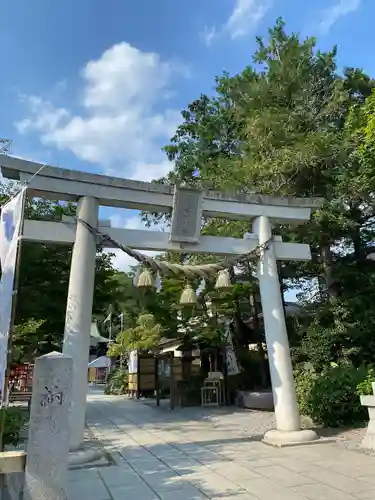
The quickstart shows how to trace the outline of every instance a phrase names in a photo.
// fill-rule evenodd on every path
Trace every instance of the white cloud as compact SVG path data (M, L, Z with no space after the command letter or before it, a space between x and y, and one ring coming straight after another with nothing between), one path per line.
M159 147L166 143L173 134L181 119L179 111L167 105L172 94L170 86L174 77L189 77L189 70L178 62L162 60L157 53L143 52L127 43L123 42L113 46L102 54L100 58L87 63L81 73L83 84L81 104L82 112L76 113L69 109L56 107L50 102L39 96L22 97L28 108L28 116L15 124L20 133L37 132L43 144L56 147L61 150L69 150L82 160L102 165L106 171L115 169L117 175L124 175L142 180L150 179L150 171L155 178L162 175L173 166L166 163Z
M66 109L62 108L56 109L51 102L45 101L41 98L36 96L29 96L21 95L21 101L27 105L30 115L30 116L17 123L17 128L20 133L25 133L33 129L38 131L42 131L46 134L53 132L61 123L65 119L70 119L70 114Z
M210 46L215 38L218 34L215 26L210 26L212 27L205 26L204 30L202 34L202 37L204 41L207 46Z
M208 47L211 45L214 39L220 36L228 36L232 39L248 36L253 31L272 7L273 0L235 0L234 3L233 9L228 19L220 29L217 29L216 26L209 27L205 27L202 37Z
M319 28L322 33L326 33L330 30L333 25L343 17L349 14L358 10L361 4L362 0L338 0L336 3L325 9L321 13L321 21L319 24Z
M229 33L231 38L234 39L248 35L259 23L270 9L272 5L272 0L236 0L234 8L226 24L225 28Z
M154 179L160 177L164 176L171 170L171 166L170 161L166 160L156 163L140 163L135 165L133 173L131 178L135 180L141 179L146 182L149 182Z

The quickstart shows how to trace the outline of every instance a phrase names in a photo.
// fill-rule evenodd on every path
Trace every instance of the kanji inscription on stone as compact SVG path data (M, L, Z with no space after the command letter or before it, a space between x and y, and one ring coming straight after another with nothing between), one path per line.
M199 243L200 232L202 221L202 202L203 194L201 191L187 187L177 187L176 185L174 194L172 218L170 241L182 243Z

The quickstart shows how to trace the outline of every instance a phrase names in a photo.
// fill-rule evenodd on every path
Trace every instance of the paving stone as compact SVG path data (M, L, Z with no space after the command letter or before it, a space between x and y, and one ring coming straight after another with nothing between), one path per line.
M241 494L234 496L236 497L231 496L227 496L223 497L222 496L218 497L212 497L211 496L212 500L256 500L257 497L255 497L252 495L248 493L243 493L245 494Z
M123 457L130 460L131 459L141 458L146 459L152 459L153 455L147 450L146 449L139 446L137 447L130 448L127 446L122 446L120 452Z
M153 474L146 474L142 476L144 481L157 493L172 490L177 490L181 489L185 487L191 486L191 483L186 476L186 478L177 474L174 471L171 470L167 471L158 472Z
M195 460L208 467L213 466L220 464L223 464L228 463L229 460L226 457L217 455L218 454L210 454L209 452L205 452L199 453L195 452L194 454L189 454L190 458L194 459Z
M73 481L68 483L68 496L69 500L81 500L85 498L92 500L107 500L110 496L108 491L101 479L99 478L93 480Z
M110 445L111 449L118 450L122 457L118 462L118 467L123 466L126 474L108 472L100 475L90 472L86 477L96 484L101 476L109 489L116 491L113 500L132 498L136 500L172 499L181 500L192 500L204 498L242 500L332 500L375 499L375 457L326 442L314 445L278 449L263 444L258 437L274 426L274 417L271 413L230 409L214 409L186 408L170 412L119 397L104 396L96 390L95 394L88 393L88 420L95 423L94 434ZM70 484L83 482L78 474L69 478ZM137 478L121 485L122 478L133 475ZM98 500L92 494L88 500Z
M98 471L98 469L81 469L79 470L73 470L68 472L68 482L83 481L89 481L101 479L100 478Z
M358 477L359 480L365 482L365 483L369 483L375 487L375 467L372 472L374 473L367 475L364 474L364 473Z
M159 460L155 456L155 458L145 460L133 459L129 460L128 463L132 468L140 473L150 472L150 473L158 471L162 472L170 469L166 464Z
M266 478L261 478L259 479L253 479L249 481L241 481L241 486L245 488L249 494L253 495L256 498L262 500L306 500L306 498L302 495L288 488L285 488L274 482Z
M320 470L308 471L304 473L306 477L313 478L315 482L319 482L325 484L349 494L364 491L369 489L369 484L364 481L360 479L355 479L351 477L336 472L331 470L320 468Z
M133 498L137 500L159 500L159 498L152 489L148 488L144 483L135 489L130 489L124 486L112 487L110 490L111 500L126 500L129 498Z
M355 496L357 498L365 500L371 500L375 499L375 489L370 489L372 490L363 491L359 493L356 493Z
M233 462L215 468L215 472L228 479L233 482L238 484L241 480L246 481L253 479L257 479L261 477L260 475L250 469L247 468Z
M316 464L312 464L309 462L304 461L291 458L286 459L285 457L276 457L272 458L267 458L268 465L280 465L290 470L295 472L302 473L312 470L316 469L316 467L320 467Z
M349 494L325 484L319 483L308 485L304 485L293 487L293 491L295 491L299 493L310 500L353 500L358 497Z
M235 460L235 463L237 463L245 467L250 468L256 470L257 467L266 467L274 465L274 463L269 459L265 459L253 457L249 457L246 459L241 459Z
M180 461L172 466L171 464L171 469L180 475L184 476L188 475L197 474L207 474L212 472L210 468L196 461L187 459L188 460Z
M316 442L312 445L306 445L293 447L287 447L279 450L279 456L283 456L286 459L292 458L309 462L319 461L323 459L327 461L331 460L332 458L336 460L340 455L344 455L348 453L352 456L352 452L348 452L345 450L338 449L337 445L330 443L331 444L319 443ZM271 451L272 447L268 446L267 448Z
M68 487L68 500L82 500L82 494L79 490L71 492ZM98 496L97 497L96 493L92 493L90 497L90 500L114 500L114 499L107 495L106 497Z
M342 461L341 456L340 459L333 460L327 461L314 462L312 465L319 467L323 467L325 469L329 469L344 475L354 478L358 478L362 476L371 476L375 471L374 463L366 461L365 463L358 463L358 457L355 457L355 462L353 461L354 457L346 457L347 460Z
M280 485L286 487L305 484L310 484L314 482L314 480L310 478L298 473L288 469L280 465L275 465L268 467L256 467L256 473L270 479Z
M130 484L136 484L143 481L132 469L126 467L122 468L121 466L116 466L118 467L104 468L99 469L99 474L103 481L108 487L117 486L124 486Z
M185 453L191 451L196 451L200 449L201 449L201 447L194 443L178 443L174 446L179 450L185 452Z
M162 492L159 493L160 498L163 500L205 500L208 498L202 494L199 490L192 486L188 486L181 489ZM237 500L237 496L236 499Z
M193 483L196 488L209 497L220 496L218 495L224 496L235 495L246 492L246 490L235 483L215 473L210 473L212 474L202 475L198 474L194 476L188 476L187 479Z

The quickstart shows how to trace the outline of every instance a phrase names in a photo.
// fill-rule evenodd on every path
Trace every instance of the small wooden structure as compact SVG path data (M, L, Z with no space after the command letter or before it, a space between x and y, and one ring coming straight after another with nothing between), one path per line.
M181 342L174 340L167 340L168 348L163 344L158 354L147 354L136 351L132 351L129 356L128 369L128 390L131 395L136 396L138 400L142 395L153 393L156 397L157 406L160 404L161 394L165 389L169 392L170 405L172 410L177 404L183 404L183 397L181 388L183 384L188 382L193 376L199 375L201 370L200 357L192 356L191 352L187 355L173 348L174 344L179 346Z
M137 351L131 351L129 358L129 369L128 390L133 397L135 394L138 399L142 393L153 392L156 390L157 368L156 360L154 354L144 354Z
M156 395L156 404L160 406L160 401L164 392L169 393L170 406L173 410L175 406L204 405L217 405L227 404L226 389L225 355L221 354L219 348L208 352L200 350L196 345L185 346L182 339L164 339L159 346L159 352L155 354L132 351L129 356L128 369L128 392L139 399L143 395ZM224 366L224 372L213 373L216 367L220 370ZM204 373L209 374L204 383Z
M185 345L182 338L178 339L165 339L159 346L159 352L156 356L158 363L157 396L157 403L159 406L160 400L160 393L165 389L169 390L170 396L170 406L172 410L176 405L183 406L188 406L192 404L191 395L191 388L194 393L194 385L202 374L201 351L194 345ZM196 387L198 396L194 396L195 404L200 405L200 385Z
M90 383L97 384L102 384L106 383L108 375L111 365L111 360L106 356L101 356L93 360L88 364L88 379Z

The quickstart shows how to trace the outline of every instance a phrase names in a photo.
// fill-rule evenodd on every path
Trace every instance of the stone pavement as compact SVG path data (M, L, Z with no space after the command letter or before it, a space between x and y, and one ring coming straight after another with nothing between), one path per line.
M124 500L128 499L145 500L196 500L201 499L266 500L336 500L375 499L375 456L343 448L332 442L290 448L276 449L263 444L260 440L264 432L273 425L273 414L232 409L184 409L171 412L117 396L105 396L96 390L91 390L88 399L88 423L93 433L112 454L116 462L113 466L71 471L69 475L69 500Z

